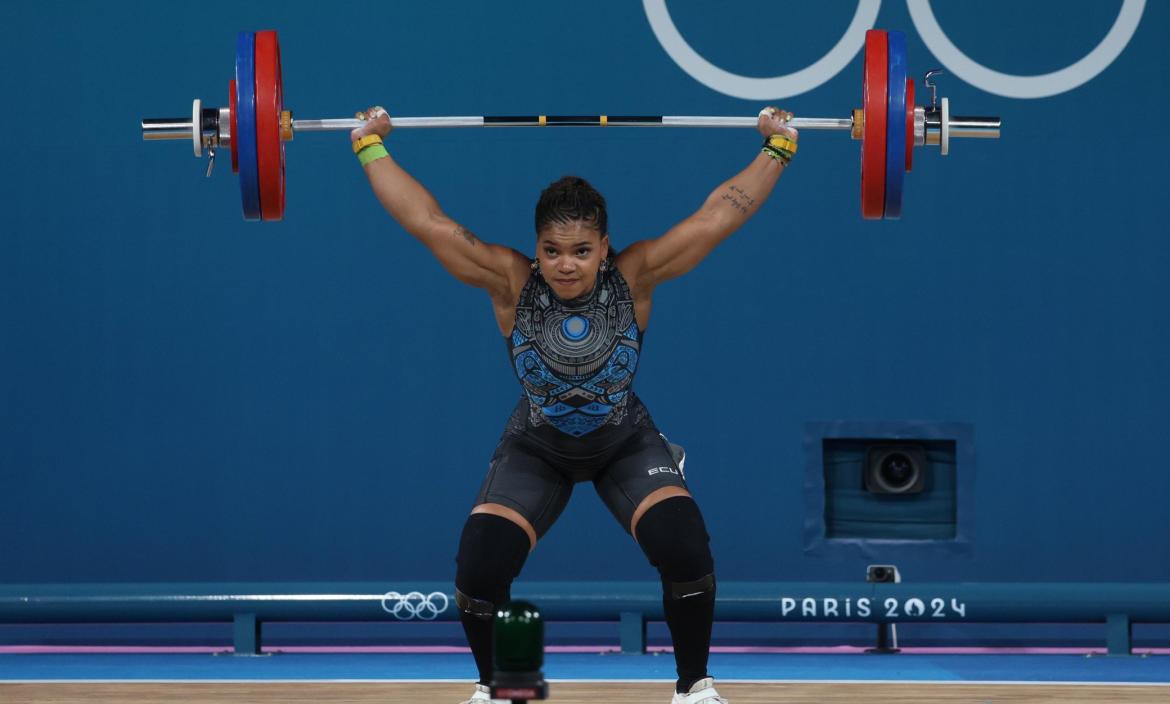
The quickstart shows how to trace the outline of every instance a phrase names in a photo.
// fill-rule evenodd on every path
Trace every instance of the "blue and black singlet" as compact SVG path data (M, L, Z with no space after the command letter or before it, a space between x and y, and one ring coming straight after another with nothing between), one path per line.
M606 270L599 271L593 291L576 299L564 300L557 297L538 270L530 276L519 297L512 334L507 339L513 367L524 391L508 428L514 432L521 432L553 447L578 448L584 444L603 448L628 435L631 429L648 427L649 421L645 408L631 390L641 351L643 333L638 327L631 291L611 255Z
M475 503L501 504L520 513L542 537L562 512L576 483L590 481L620 524L628 531L636 508L648 495L665 486L687 487L680 465L632 387L642 348L643 333L638 327L631 293L611 254L592 291L576 300L560 300L538 271L531 274L518 299L513 331L507 340L512 366L524 390L493 455Z

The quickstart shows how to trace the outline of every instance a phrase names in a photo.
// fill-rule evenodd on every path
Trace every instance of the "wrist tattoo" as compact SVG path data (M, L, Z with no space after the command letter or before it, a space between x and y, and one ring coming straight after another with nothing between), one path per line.
M722 200L726 202L732 207L742 213L747 214L755 202L754 198L741 188L735 185L730 185L722 197Z
M478 240L474 233L462 226L457 226L453 233L454 235L459 236L466 240L470 245L475 246L478 244Z

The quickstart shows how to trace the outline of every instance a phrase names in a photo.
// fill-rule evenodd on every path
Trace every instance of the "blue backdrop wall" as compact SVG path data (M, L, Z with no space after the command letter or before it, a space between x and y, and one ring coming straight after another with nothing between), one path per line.
M485 295L455 282L377 206L342 134L300 135L289 146L287 220L278 224L242 222L237 183L222 158L209 180L185 143L142 143L139 118L185 113L196 95L213 107L225 103L237 29L279 30L288 106L300 117L342 117L375 102L398 114L752 114L771 103L808 115L843 117L860 104L861 56L796 92L741 99L696 81L666 53L640 2L255 2L195 13L189 3L0 3L0 124L7 136L0 189L0 582L450 579L457 536L518 390ZM1170 386L1165 164L1170 153L1158 119L1170 113L1170 4L1150 1L1118 55L1081 83L1048 97L1006 97L929 48L904 2L886 0L875 25L906 30L914 76L939 64L950 70L939 82L955 113L1002 115L1002 140L954 142L951 155L917 151L901 222L863 222L858 215L858 145L841 133L804 133L799 156L761 213L690 275L659 290L637 387L665 432L688 446L689 481L707 515L723 580L855 580L868 560L893 560L914 580L1170 580L1166 435ZM752 158L760 139L750 130L398 131L389 147L454 216L486 239L532 252L531 211L541 186L567 172L586 176L608 197L615 245L661 234ZM809 549L808 428L838 423L958 423L969 430L973 455L960 480L968 550L946 552L898 542L871 545L869 554ZM1027 76L1057 72L1089 55L1133 2L934 2L938 25L967 56L993 71ZM838 42L858 8L852 1L774 7L773 2L669 2L677 30L707 61L744 76L788 75L816 61ZM525 569L527 579L652 579L642 557L585 484Z

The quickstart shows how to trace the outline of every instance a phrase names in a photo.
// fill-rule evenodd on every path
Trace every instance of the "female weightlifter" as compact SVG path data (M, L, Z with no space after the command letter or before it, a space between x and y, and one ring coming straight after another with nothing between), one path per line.
M674 647L678 678L672 704L725 704L707 671L716 584L705 524L670 448L632 388L655 286L688 272L762 207L797 148L798 132L785 124L791 115L771 107L761 111L757 126L765 140L761 152L739 173L717 187L697 211L658 238L634 242L618 253L610 249L605 199L583 179L565 176L541 192L535 211L536 259L507 247L487 243L446 215L432 195L388 155L382 140L391 130L390 118L382 108L371 108L350 139L378 200L405 230L424 244L454 277L489 294L523 392L507 423L463 531L457 553L456 604L480 675L474 695L463 704L488 702L492 668L492 620L531 551L560 515L576 482L591 481L609 510L631 535L661 576L665 614Z

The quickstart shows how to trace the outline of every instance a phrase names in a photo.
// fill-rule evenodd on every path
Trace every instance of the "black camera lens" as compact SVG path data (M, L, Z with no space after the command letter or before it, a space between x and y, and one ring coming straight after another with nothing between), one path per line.
M906 454L892 453L883 460L880 470L883 481L891 487L900 487L912 483L917 470L915 465Z
M925 448L920 445L900 444L872 444L868 451L863 470L864 486L867 491L880 494L914 495L923 493L926 485L927 459Z

